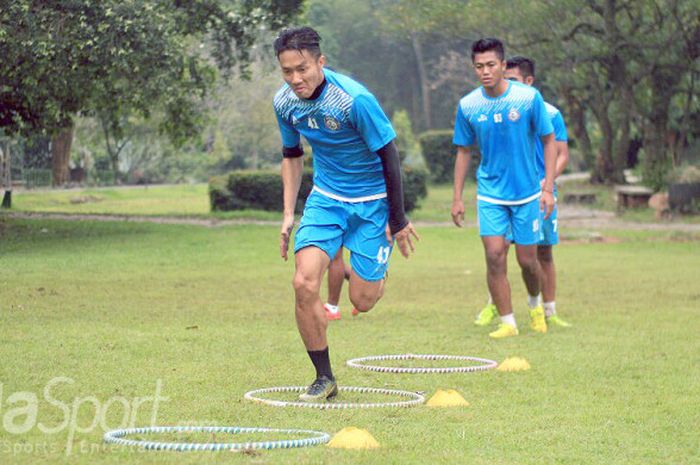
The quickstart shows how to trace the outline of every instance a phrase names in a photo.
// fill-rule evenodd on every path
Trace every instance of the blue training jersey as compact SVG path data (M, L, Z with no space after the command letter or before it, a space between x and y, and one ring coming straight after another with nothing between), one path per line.
M376 152L396 137L393 127L374 96L361 84L350 78L326 68L324 73L327 84L317 99L309 100L297 97L290 86L285 83L275 96L273 104L280 129L283 147L294 148L300 143L300 136L304 136L313 150L314 172L314 185L323 193L350 200L385 194L386 190L381 161Z
M478 145L481 155L481 160L477 173L477 198L483 201L500 204L521 204L536 199L541 191L536 158L536 145L538 138L553 133L553 127L541 95L536 89L521 83L508 81L508 88L503 94L495 98L488 96L482 85L461 99L457 108L453 143L458 146L469 146Z
M564 142L568 142L567 129L563 117L559 109L545 101L545 106L549 117L551 120L553 126L555 138L556 141ZM544 148L541 139L538 138L536 146L537 162L537 167L540 180L545 178Z

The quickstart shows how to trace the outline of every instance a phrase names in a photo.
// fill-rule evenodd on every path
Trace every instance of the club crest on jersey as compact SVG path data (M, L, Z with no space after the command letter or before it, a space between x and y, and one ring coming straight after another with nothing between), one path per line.
M325 126L328 130L335 131L339 129L340 128L340 124L338 120L331 116L325 116L324 121Z
M519 120L520 118L520 113L514 108L513 108L509 111L508 115L508 119L513 122L515 122Z

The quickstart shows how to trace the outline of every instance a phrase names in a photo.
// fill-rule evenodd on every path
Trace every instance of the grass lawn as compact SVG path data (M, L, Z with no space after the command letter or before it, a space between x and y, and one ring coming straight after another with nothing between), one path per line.
M223 219L234 218L252 218L266 220L281 220L281 213L253 210L209 213L208 186L204 184L192 185L171 185L117 188L101 188L70 190L50 190L17 192L13 196L13 211L46 212L76 214L104 214L119 215L215 217ZM450 213L452 196L452 187L448 185L430 186L429 196L421 201L421 208L411 214L411 220L418 221L441 222L451 221ZM465 188L465 199L473 198L475 194L475 185L469 183Z
M158 215L203 215L209 213L208 188L207 184L179 184L177 185L165 185L83 189L22 191L13 195L13 208L18 211L105 214Z
M157 216L213 217L225 219L247 218L277 221L281 220L281 213L258 210L248 210L212 213L209 211L208 186L204 184L189 185L188 184L117 188L100 188L73 190L50 190L17 192L13 196L13 211L28 212L49 212L53 213ZM451 222L452 185L431 185L427 198L421 200L419 208L409 215L412 221L435 222ZM464 197L467 202L466 220L475 221L476 214L473 202L469 204L469 199L475 198L476 186L468 183L465 187Z
M46 212L74 214L95 214L161 216L213 217L224 219L245 218L276 221L280 220L280 213L257 210L249 210L211 213L209 209L208 188L207 184L158 185L139 187L99 188L68 190L56 190L18 191L13 196L13 210L29 212ZM420 207L409 215L412 221L435 222L451 222L452 185L430 185L428 198L420 200ZM598 200L590 207L601 210L616 211L615 191L609 186L594 186L584 182L569 182L559 188L561 192L591 192L596 194ZM622 220L638 222L657 222L653 210L647 208L624 211L620 216ZM466 183L464 194L467 208L467 220L475 221L475 211L474 202L476 187L474 183ZM686 223L700 223L700 215L684 215L674 217L674 221Z
M118 215L209 217L215 217L223 219L236 218L253 218L263 220L279 220L280 213L255 210L210 213L208 184L179 184L173 185L134 186L125 187L54 190L21 191L13 195L13 211L62 213L73 214L95 214Z
M0 417L0 463L149 464L237 463L246 464L543 464L691 464L700 462L697 427L700 422L700 348L698 238L676 234L605 232L618 240L607 243L565 243L557 248L560 288L557 308L575 327L539 335L526 328L525 291L511 260L511 280L521 336L494 342L470 321L485 299L483 251L474 229L423 227L417 254L408 261L395 254L385 297L375 310L352 320L348 300L340 302L344 318L329 325L331 355L338 381L344 385L386 387L434 393L437 388L457 388L470 403L470 407L316 411L276 408L244 402L243 393L253 388L308 384L314 376L293 322L292 265L278 258L277 227L248 225L216 228L177 225L19 220L0 217ZM370 451L348 451L320 447L248 454L150 452L100 446L103 432L130 423L147 426L155 409L158 424L232 425L314 429L333 433L348 425L368 429L383 447ZM343 366L347 359L366 355L408 353L469 354L501 361L508 356L526 357L533 369L519 373L496 372L438 375L395 375L357 371ZM156 410L152 398L157 392L162 399ZM346 401L361 401L361 396L343 395ZM246 440L265 440L263 435L249 435Z

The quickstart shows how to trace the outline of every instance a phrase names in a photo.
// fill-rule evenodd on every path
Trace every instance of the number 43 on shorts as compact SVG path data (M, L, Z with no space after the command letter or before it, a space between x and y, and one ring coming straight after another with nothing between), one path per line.
M390 247L380 247L377 256L377 263L382 264L386 264L388 261L390 254Z

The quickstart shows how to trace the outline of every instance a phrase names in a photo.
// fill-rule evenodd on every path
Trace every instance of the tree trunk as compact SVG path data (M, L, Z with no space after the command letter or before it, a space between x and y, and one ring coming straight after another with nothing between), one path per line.
M621 108L622 116L619 124L620 134L616 146L614 158L615 168L615 173L622 173L627 166L629 154L631 147L631 125L632 113L635 103L633 94L630 86L625 83L620 82ZM621 72L623 78L625 72Z
M610 183L615 182L615 167L613 159L613 143L614 133L608 112L609 108L609 102L601 95L597 95L592 110L598 121L602 135L601 145L598 153L596 157L596 161L591 174L591 183Z
M586 111L581 102L573 93L572 89L562 88L561 93L566 101L569 112L567 116L573 133L575 137L577 146L583 157L586 169L590 169L594 166L595 158L590 137L586 125Z
M422 47L417 34L413 33L411 36L411 40L412 46L416 60L419 81L420 85L422 106L425 128L426 129L432 129L432 123L430 89L423 54Z
M690 108L694 97L696 77L695 70L690 70L690 82L686 98L686 101L683 113L683 118L680 131L677 135L673 149L672 155L673 165L675 167L681 164L681 155L687 144L687 140L686 139L691 130L691 108Z
M606 0L602 6L604 23L605 37L611 48L610 54L604 62L604 66L609 80L619 92L620 98L620 103L617 109L621 116L614 124L619 130L619 137L611 124L609 114L605 115L605 127L603 131L608 133L604 134L606 150L609 150L609 162L611 166L606 166L606 182L625 182L623 171L627 163L627 156L630 145L630 134L631 116L635 103L631 85L628 81L626 61L621 52L622 35L619 29L617 21L617 0Z
M665 176L670 166L669 153L666 143L666 137L669 118L669 107L675 85L679 79L675 71L670 69L664 70L657 69L652 71L651 80L652 95L651 100L651 109L648 119L648 125L645 131L644 149L645 153L643 169L643 178L648 185L656 190L663 188L665 181Z
M2 208L11 208L12 198L12 188L11 165L10 143L6 142L4 148L0 146L0 184L5 190L2 201Z
M70 154L74 127L71 121L69 126L62 129L52 138L51 145L52 160L53 186L64 186L69 180L69 168Z

